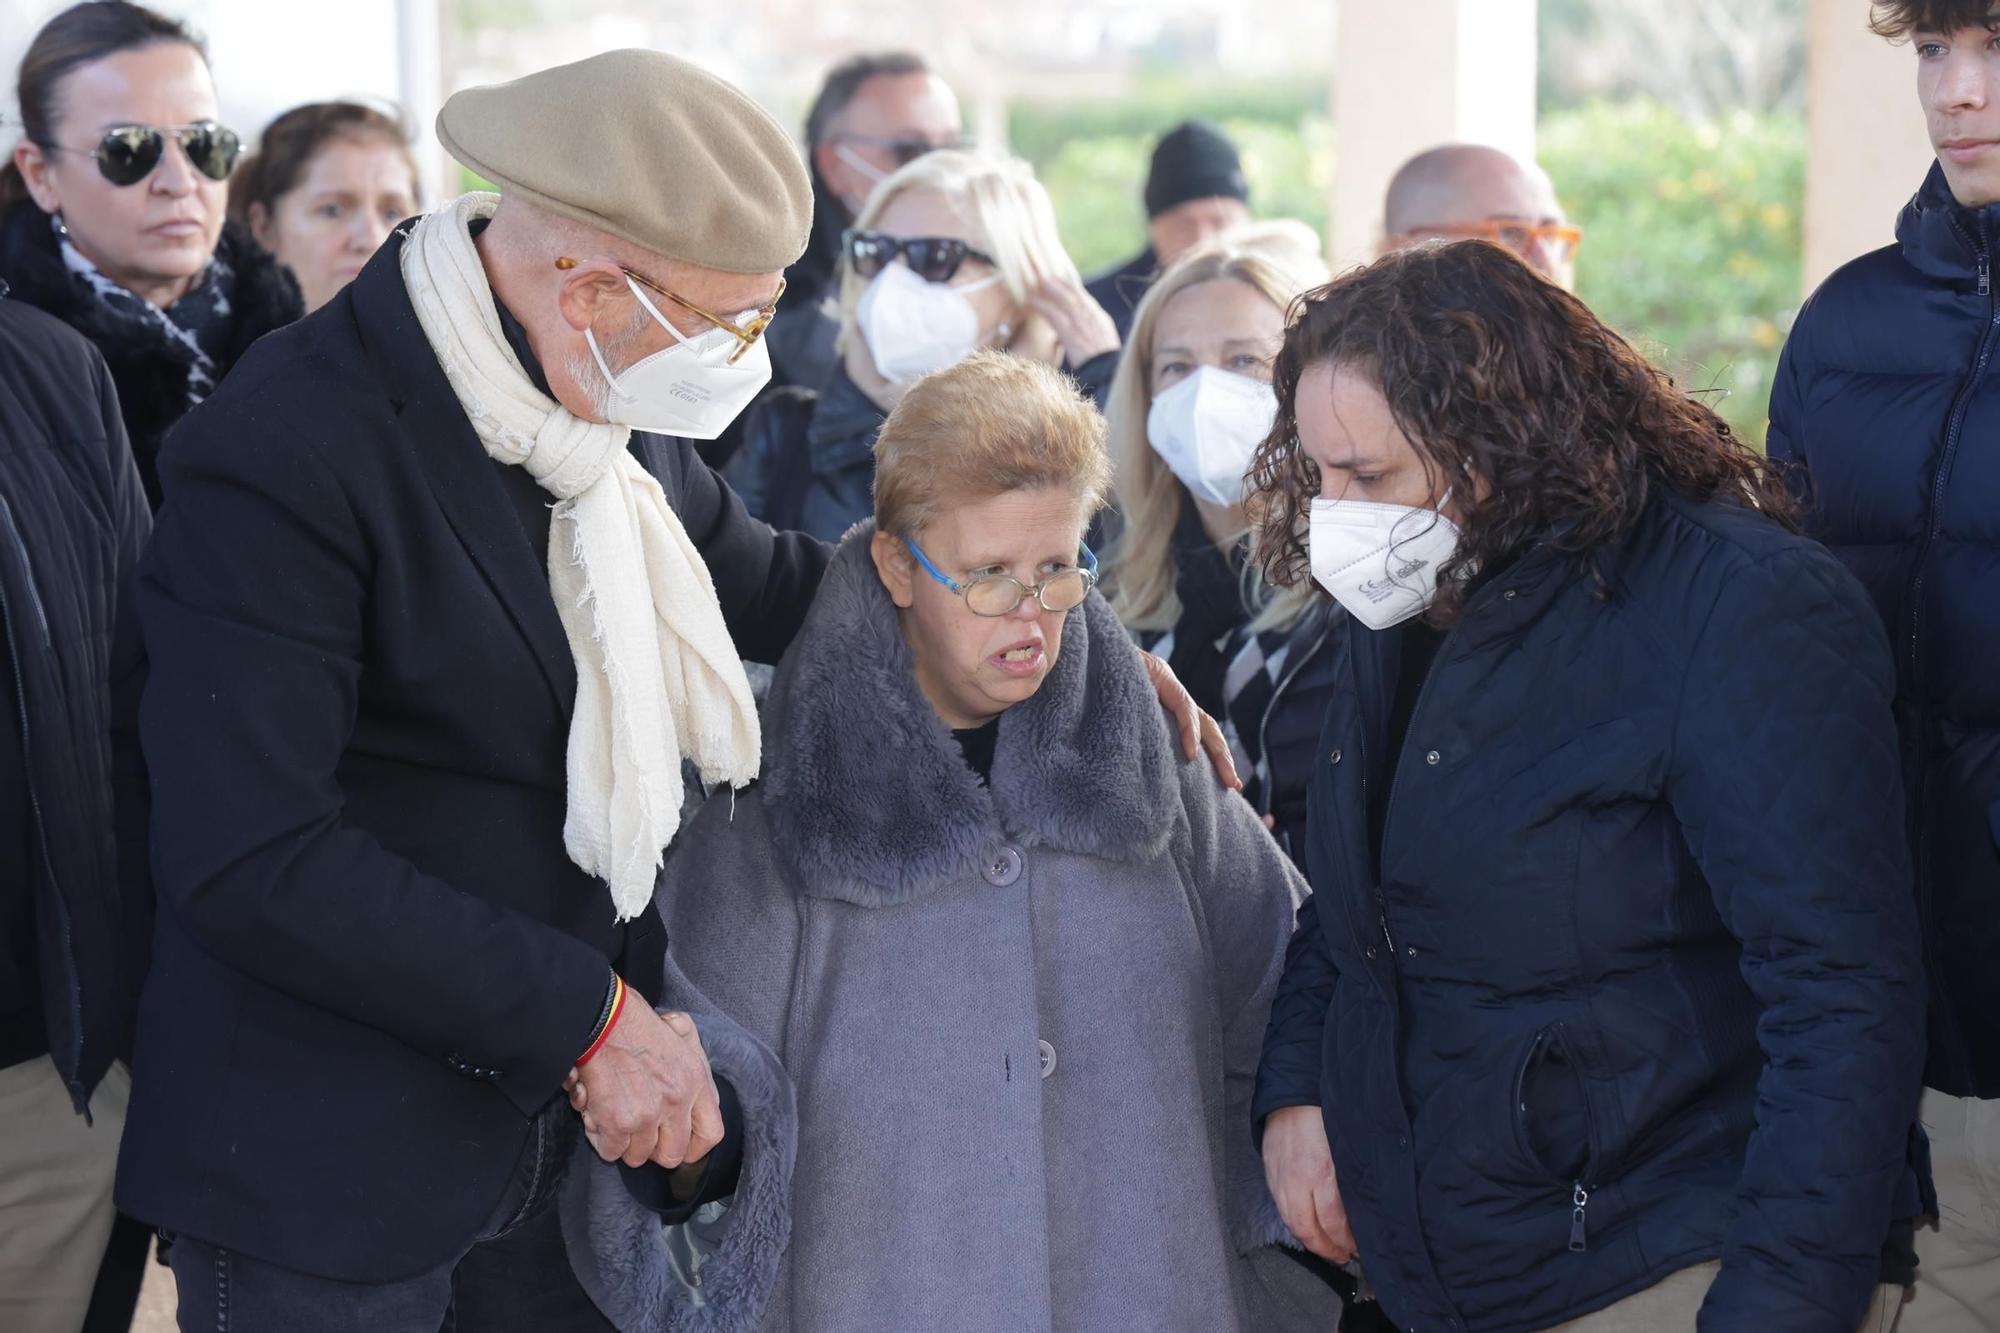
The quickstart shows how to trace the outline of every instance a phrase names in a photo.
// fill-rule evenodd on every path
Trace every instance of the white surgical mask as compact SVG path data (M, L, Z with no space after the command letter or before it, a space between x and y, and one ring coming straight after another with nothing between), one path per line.
M1244 499L1246 474L1259 445L1268 436L1277 414L1277 400L1271 384L1206 364L1159 395L1152 403L1147 422L1149 444L1193 496L1219 506L1236 506Z
M772 376L767 340L760 336L733 365L729 362L741 343L723 329L712 329L693 338L684 337L658 310L642 289L628 277L627 284L653 319L673 337L676 343L613 375L590 329L585 330L586 343L609 387L603 412L608 420L640 430L698 440L714 440L753 401Z
M1435 509L1353 500L1315 499L1310 506L1308 544L1311 567L1316 581L1361 623L1374 630L1388 629L1425 611L1436 598L1438 570L1456 553L1460 529L1440 512L1449 495Z
M892 383L904 383L961 361L980 346L979 316L967 295L999 281L996 274L960 287L927 282L902 262L889 263L871 282L860 298L856 312L858 326L877 370Z

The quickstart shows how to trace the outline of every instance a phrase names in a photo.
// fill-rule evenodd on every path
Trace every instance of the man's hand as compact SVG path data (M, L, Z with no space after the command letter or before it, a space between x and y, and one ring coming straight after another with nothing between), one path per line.
M1199 751L1205 751L1222 784L1232 790L1240 790L1244 785L1237 773L1227 740L1217 722L1199 708L1165 661L1150 653L1140 651L1141 658L1162 704L1176 725L1185 758L1194 759Z
M1283 1220L1297 1238L1309 1251L1331 1262L1344 1265L1355 1257L1356 1247L1341 1197L1319 1106L1295 1106L1273 1112L1266 1121L1262 1150L1267 1182Z
M586 1135L602 1159L637 1167L650 1161L671 1170L700 1162L723 1138L723 1125L716 1086L696 1026L686 1013L655 1014L645 999L633 991L598 1051L582 1069L572 1071L564 1086L573 1108L581 1114Z

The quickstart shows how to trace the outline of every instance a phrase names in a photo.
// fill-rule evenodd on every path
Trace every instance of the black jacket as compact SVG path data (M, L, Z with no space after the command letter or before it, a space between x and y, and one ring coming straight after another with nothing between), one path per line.
M1274 821L1273 834L1301 870L1309 874L1306 855L1307 791L1315 769L1320 731L1332 693L1340 687L1337 647L1348 617L1322 595L1293 624L1253 632L1241 553L1228 557L1214 545L1192 497L1181 487L1181 507L1171 545L1181 614L1169 631L1139 634L1141 646L1164 658L1200 708L1226 725L1250 802Z
M1540 545L1482 586L1438 651L1395 757L1383 752L1405 627L1378 634L1350 622L1345 636L1348 683L1328 715L1310 806L1313 898L1303 909L1272 1014L1255 1111L1321 1106L1366 1273L1400 1327L1528 1331L1582 1316L1699 1261L1722 1259L1702 1328L1812 1331L1855 1328L1872 1293L1904 1165L1922 1058L1922 968L1902 818L1889 648L1864 592L1830 555L1746 509L1656 497L1607 568L1608 601L1576 559ZM1389 781L1379 867L1369 853L1368 794Z
M1238 737L1249 765L1244 794L1259 811L1273 820L1273 835L1310 881L1308 818L1310 785L1319 765L1319 734L1335 693L1344 688L1340 648L1351 621L1330 599L1317 602L1289 626L1255 635L1247 627L1239 633L1232 662L1238 673L1251 676L1226 705L1232 730Z
M0 724L19 728L27 773L30 881L0 884L0 894L27 896L47 1048L80 1111L112 1061L125 1053L151 913L146 851L146 785L136 729L144 666L132 589L151 519L119 418L117 398L103 360L82 338L32 307L0 297L0 621L20 714Z
M1928 1084L1956 1096L2000 1097L2000 718L2000 383L2000 285L1992 274L2000 235L2000 207L1959 208L1935 166L1899 219L1895 244L1855 260L1832 275L1803 308L1783 355L1770 407L1769 455L1790 465L1808 506L1808 531L1828 544L1868 589L1896 647L1898 712L1930 988Z
M129 328L107 317L106 307L83 288L65 266L49 218L31 201L21 201L0 220L0 278L10 284L13 298L40 308L75 329L95 344L109 367L146 494L156 509L160 501L157 456L166 433L188 410L187 381L192 355L159 339L135 337ZM224 350L215 362L218 383L256 339L301 317L304 307L291 274L256 244L246 228L232 221L225 224L218 249L227 253L236 277L229 297L233 320Z
M387 1281L436 1265L467 1244L500 1195L536 1110L551 1098L590 1037L613 961L643 993L656 993L664 942L655 913L617 927L607 891L564 854L565 755L576 676L543 561L514 493L521 476L485 455L418 325L400 273L400 234L324 309L261 343L174 435L162 471L168 501L142 575L141 604L152 668L141 719L156 790L153 855L160 901L116 1196L135 1217L285 1266L349 1281ZM631 446L657 478L710 569L731 632L746 657L774 661L800 622L826 563L820 545L755 523L686 444L635 433Z
M725 472L751 514L778 529L802 531L826 541L836 541L855 523L873 515L874 442L888 414L864 393L838 364L819 392L793 386L769 393L748 413L745 441ZM1108 351L1069 372L1084 392L1102 406L1117 364L1117 353Z
M1129 336L1137 306L1160 271L1160 263L1149 245L1137 255L1120 265L1090 278L1086 283L1086 289L1113 319L1122 341Z

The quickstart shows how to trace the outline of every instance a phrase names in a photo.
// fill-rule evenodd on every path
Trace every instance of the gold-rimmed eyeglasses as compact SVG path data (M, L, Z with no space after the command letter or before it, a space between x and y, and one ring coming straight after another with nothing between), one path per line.
M775 316L777 305L786 288L781 276L777 289L769 303L757 309L746 322L739 324L706 309L677 294L633 269L619 264L620 272L633 282L687 310L712 326L728 333L737 340L738 347L728 360L732 365L755 345ZM556 258L556 267L563 271L573 270L586 261L567 256Z

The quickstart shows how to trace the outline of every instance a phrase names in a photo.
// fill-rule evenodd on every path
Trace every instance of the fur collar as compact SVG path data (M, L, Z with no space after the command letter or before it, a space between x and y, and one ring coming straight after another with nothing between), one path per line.
M1178 763L1167 721L1131 642L1104 600L1095 594L1066 620L1058 660L1037 694L1002 716L990 790L965 763L953 735L919 692L897 614L869 558L873 523L852 530L836 554L808 619L780 667L773 690L762 798L769 809L777 844L812 893L867 906L891 906L978 870L1003 839L1124 862L1156 855L1166 846L1178 800Z
M151 489L152 458L163 435L187 410L187 379L192 356L107 308L65 267L49 217L27 199L0 218L0 278L8 282L13 297L55 316L88 338L105 358L119 393L121 412ZM236 277L230 296L231 326L215 360L218 381L259 336L297 320L304 312L295 281L239 224L227 221L217 248L228 256Z

